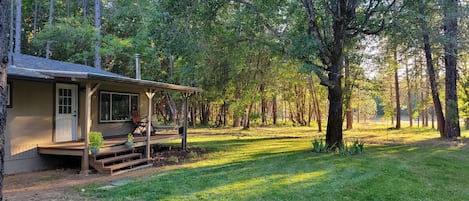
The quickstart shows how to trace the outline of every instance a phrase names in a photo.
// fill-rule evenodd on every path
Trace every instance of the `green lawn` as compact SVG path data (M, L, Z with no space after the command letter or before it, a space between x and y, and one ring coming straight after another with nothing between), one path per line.
M371 143L365 145L365 153L346 157L335 154L320 154L311 152L311 139L323 137L311 128L254 128L249 131L242 131L235 129L201 129L191 130L194 134L189 137L190 146L202 147L211 151L202 159L177 165L169 170L158 173L148 178L138 178L126 185L108 190L99 190L97 185L90 186L87 197L103 200L469 200L469 148L464 139L454 142L435 140L439 135L430 129L405 128L399 131L386 129L386 125L364 125L359 128L345 132L344 137L350 141L356 138Z

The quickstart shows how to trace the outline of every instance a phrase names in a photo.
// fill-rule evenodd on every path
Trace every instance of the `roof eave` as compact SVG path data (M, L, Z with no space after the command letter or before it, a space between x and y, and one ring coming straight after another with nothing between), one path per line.
M158 89L175 91L186 92L203 92L203 90L199 88L195 87L184 86L158 82L145 80L139 80L130 78L122 77L110 77L92 74L88 74L88 79L94 80L107 81L111 81L130 84L135 84L141 86Z

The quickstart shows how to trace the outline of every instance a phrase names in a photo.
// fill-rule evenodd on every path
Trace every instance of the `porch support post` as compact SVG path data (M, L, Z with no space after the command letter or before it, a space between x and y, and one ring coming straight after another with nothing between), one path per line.
M146 157L148 161L151 157L150 158L151 152L150 148L151 130L152 111L152 101L155 94L155 90L153 89L149 89L147 90L146 91L146 95L148 99L148 106L147 125L147 130L146 128L147 134L146 138L147 136L146 143L147 141L146 148Z
M184 109L183 113L184 118L183 127L182 146L182 149L185 151L187 151L187 138L188 120L188 99L190 95L190 93L185 92L182 94L184 98Z
M84 147L81 165L81 170L80 174L88 175L89 171L89 149L88 151L89 144L89 140L88 135L91 130L91 100L92 96L96 91L99 88L100 84L95 84L93 87L91 83L87 83L86 85L85 100L85 108L84 125L82 129L82 134L84 141Z

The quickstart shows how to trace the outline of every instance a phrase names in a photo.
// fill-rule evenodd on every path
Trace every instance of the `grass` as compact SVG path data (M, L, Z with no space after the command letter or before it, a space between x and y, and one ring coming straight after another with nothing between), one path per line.
M335 154L320 154L311 152L311 140L322 136L310 128L254 128L249 131L242 131L235 129L201 129L191 130L194 134L189 137L189 145L203 147L211 151L201 160L176 166L170 170L155 174L148 178L138 178L126 185L109 190L98 190L99 186L90 185L87 197L103 200L465 200L469 199L469 179L469 148L466 144L465 139L454 142L436 140L438 133L430 129L405 128L401 130L387 130L385 125L364 125L343 134L346 140L360 139L366 142L365 153L346 157ZM469 133L463 133L466 137Z

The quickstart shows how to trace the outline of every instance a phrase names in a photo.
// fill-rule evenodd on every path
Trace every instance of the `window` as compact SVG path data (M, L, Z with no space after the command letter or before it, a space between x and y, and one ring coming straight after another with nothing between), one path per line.
M134 110L138 110L138 103L139 101L138 94L121 93L101 91L100 94L100 122L114 122L131 121L131 116L132 118L131 112Z
M11 102L11 88L10 83L7 83L6 90L8 91L6 92L7 94L6 93L7 98L6 103L7 107L12 107Z

